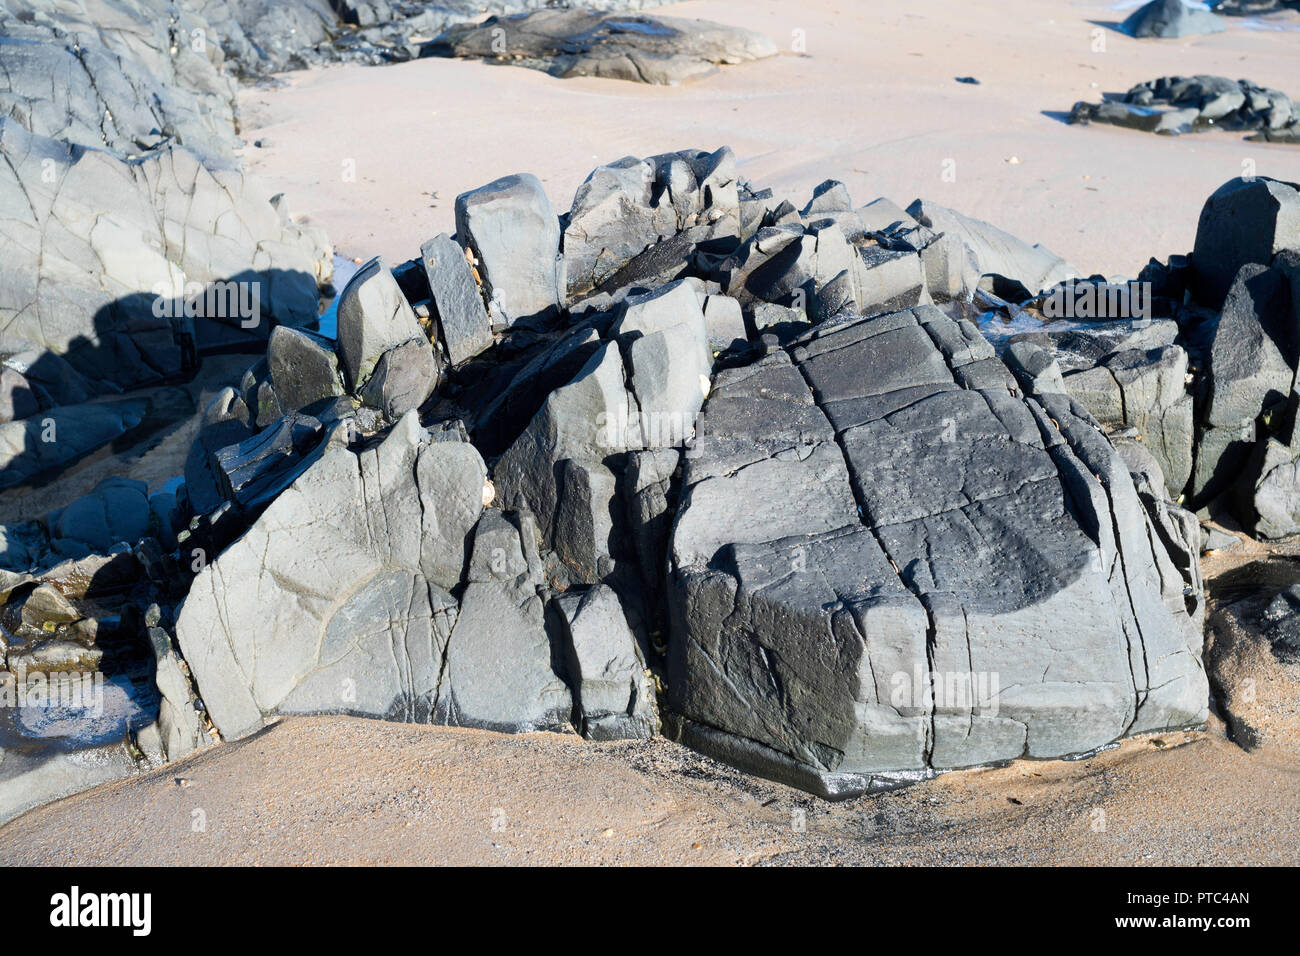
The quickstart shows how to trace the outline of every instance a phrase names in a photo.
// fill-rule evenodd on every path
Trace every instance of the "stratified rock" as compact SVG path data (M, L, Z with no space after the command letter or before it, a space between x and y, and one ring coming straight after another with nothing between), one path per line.
M463 248L445 234L440 234L421 246L421 261L437 313L439 333L451 365L459 365L491 346L493 339L488 316Z
M457 197L455 207L457 238L473 252L494 323L509 325L519 322L551 318L564 301L565 280L560 248L560 223L540 181L530 173L505 177Z
M453 27L424 48L426 55L474 57L542 70L557 77L594 76L657 84L673 84L715 71L719 64L734 64L776 55L778 49L770 39L753 31L702 20L690 20L623 13L609 14L585 10L540 10L534 13L508 17L492 17L480 23L467 23Z
M236 444L219 449L213 456L220 490L223 498L250 512L273 500L314 462L312 452L320 446L324 438L324 425L314 417L302 414L286 415L262 431Z
M1203 721L1206 695L1197 629L1183 594L1198 580L1184 575L1153 530L1126 467L1081 408L1059 393L1018 399L985 369L994 352L971 326L925 308L822 326L756 365L720 375L702 415L687 466L672 547L673 622L668 685L675 709L686 718L683 739L744 766L825 795L845 796L887 779L1023 756L1052 756L1088 751L1122 735ZM1044 638L1066 617L1072 622L1069 650Z
M609 586L601 584L583 593L571 592L555 599L564 633L567 667L574 690L575 708L581 715L581 731L584 736L597 741L654 736L657 720L655 704L642 655L628 624L617 595Z
M1123 21L1119 28L1134 37L1143 38L1173 38L1222 32L1227 28L1222 19L1201 6L1181 0L1153 0L1140 8Z

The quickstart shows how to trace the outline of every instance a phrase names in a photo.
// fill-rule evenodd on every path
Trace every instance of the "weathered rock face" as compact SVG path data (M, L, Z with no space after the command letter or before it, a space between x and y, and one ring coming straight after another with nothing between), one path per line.
M563 245L568 295L572 299L609 284L617 287L619 275L661 243L685 233L692 245L716 252L730 252L741 241L740 204L734 154L726 147L713 153L686 151L641 159L626 157L594 171L577 191L565 223Z
M268 200L233 170L207 169L184 149L166 149L129 162L99 150L75 147L29 133L10 119L0 119L0 218L11 242L0 273L0 352L13 353L37 348L66 359L80 374L103 389L154 382L193 370L196 348L229 340L264 341L273 321L298 326L315 320L318 282L328 278L329 257L320 235L285 226Z
M556 389L495 466L493 476L505 507L526 510L540 517L544 543L555 548L590 581L607 574L617 546L611 508L616 486L605 460L635 450L678 447L690 439L697 414L708 390L712 363L706 326L697 295L690 283L683 281L627 299L605 340L592 328L587 335L595 350L571 381Z
M558 77L593 76L664 85L673 84L715 71L720 64L736 64L776 55L778 51L771 39L753 31L702 20L601 13L591 10L542 10L530 14L490 18L484 22L456 25L425 46L423 53L429 55L478 58L542 70Z
M177 621L177 637L215 725L227 739L257 731L272 714L334 712L427 722L436 710L447 645L458 607L447 591L459 584L464 560L464 540L481 512L485 469L475 449L460 442L428 442L414 415L407 415L378 446L354 454L337 437L318 460L268 507L247 533L198 574Z
M1156 537L1125 466L1082 409L1061 395L1016 398L1006 370L972 325L952 321L932 307L821 326L783 352L717 379L688 459L672 546L674 630L670 653L669 693L693 743L811 790L839 796L862 791L877 775L916 774L1022 756L1050 757L1090 750L1126 734L1203 721L1206 696L1197 629L1183 596L1185 581Z
M1119 29L1137 38L1170 38L1223 32L1226 28L1221 18L1199 6L1180 0L1153 0L1140 8L1123 21Z

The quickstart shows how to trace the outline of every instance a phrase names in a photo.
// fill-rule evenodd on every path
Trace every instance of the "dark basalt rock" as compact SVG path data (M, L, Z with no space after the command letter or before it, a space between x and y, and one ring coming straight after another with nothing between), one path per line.
M1195 6L1185 0L1153 0L1140 8L1123 21L1119 28L1137 38L1170 38L1223 32L1227 27L1219 17L1199 6Z
M545 10L516 16L492 17L481 23L467 23L452 27L422 49L422 55L470 57L542 70L558 77L595 76L656 84L674 84L715 71L719 64L735 64L775 55L778 49L770 39L753 31L706 21L587 10Z
M1300 140L1300 112L1286 93L1256 85L1250 81L1198 74L1191 77L1166 77L1136 85L1120 97L1095 104L1080 102L1075 104L1069 118L1070 123L1100 122L1168 135L1198 132L1215 127L1237 131L1255 131L1249 139L1288 142Z

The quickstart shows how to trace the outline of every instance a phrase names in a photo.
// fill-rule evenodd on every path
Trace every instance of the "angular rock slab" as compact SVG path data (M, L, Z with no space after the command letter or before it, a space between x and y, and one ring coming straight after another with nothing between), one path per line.
M451 364L456 366L490 347L493 341L489 318L462 248L446 234L440 234L421 246L421 261L437 312L440 334Z
M560 222L539 180L530 173L505 177L457 197L454 210L458 237L474 254L494 321L508 326L520 320L538 320L552 317L564 301L564 273L560 250Z
M932 306L823 326L750 367L719 374L687 456L680 509L672 540L670 690L673 709L685 718L683 740L745 767L830 797L851 795L887 781L1026 756L1054 757L1090 751L1125 734L1199 723L1205 718L1207 694L1198 632L1183 595L1195 583L1178 574L1147 517L1125 466L1084 410L1060 394L1018 398L988 344L968 322L954 322Z
M377 446L354 454L341 441L342 428L335 432L320 459L275 499L249 531L198 573L177 620L177 638L214 724L226 739L246 736L277 714L346 713L409 721L429 721L434 714L445 648L456 617L456 603L447 591L459 583L464 561L464 539L481 512L485 469L473 447L457 442L431 442L412 412Z
M367 385L384 355L393 349L413 341L432 347L396 281L380 259L375 258L363 265L354 275L340 294L338 306L338 348L345 384L355 395ZM436 377L429 390L436 386Z

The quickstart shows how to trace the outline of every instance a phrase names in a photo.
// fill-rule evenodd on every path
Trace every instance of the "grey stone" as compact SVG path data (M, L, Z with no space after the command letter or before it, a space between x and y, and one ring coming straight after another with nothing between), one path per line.
M1300 189L1293 184L1260 177L1251 181L1238 178L1228 181L1206 200L1200 215L1192 260L1196 295L1208 305L1217 307L1222 304L1242 267L1247 264L1271 265L1275 255L1287 248L1300 248Z
M1227 27L1221 18L1201 7L1181 0L1153 0L1138 9L1122 22L1120 29L1138 38L1174 38L1223 32Z
M345 395L340 375L337 356L329 345L301 331L284 326L280 326L273 330L268 342L267 357L271 385L284 412L295 412L319 401Z
M742 309L738 301L727 296L719 295L709 295L706 300L703 312L711 347L719 352L748 342Z
M459 365L490 347L493 341L489 318L463 249L444 233L426 242L421 248L421 261L437 312L440 336L452 365Z
M569 592L555 600L562 623L568 673L573 686L575 709L581 713L581 733L590 739L603 740L653 737L657 724L656 706L642 654L629 627L617 593L607 585L599 584L584 593Z
M92 552L104 553L120 542L133 546L150 532L151 509L148 500L146 483L118 476L101 480L92 493L77 500L48 517L53 547L60 553L79 556Z
M1206 714L1198 631L1186 600L1200 579L1178 565L1187 543L1163 544L1123 462L1081 408L1059 392L1032 399L1012 397L1004 385L963 387L959 382L992 358L992 350L968 324L954 322L932 307L815 328L781 354L717 378L688 457L672 546L669 692L694 744L805 789L840 797L888 779L1011 758L1085 752L1127 733L1198 723ZM1063 614L1072 621L1072 650L1065 656L1041 638ZM930 673L939 674L942 693L926 694ZM1182 520L1160 519L1182 539Z
M370 377L358 392L358 398L365 404L381 411L386 419L394 421L410 410L418 408L435 392L441 373L441 363L430 342L423 335L388 350L379 358Z
M350 392L358 394L369 381L381 359L389 350L413 341L420 342L431 349L428 339L389 270L378 258L369 261L359 269L340 294L338 304L338 348L345 384Z
M455 207L457 238L473 252L493 319L509 326L518 321L544 320L553 316L565 300L564 272L560 255L560 223L540 181L530 173L505 177L456 197Z
M452 565L458 581L462 564L446 555L445 547L482 506L483 484L466 479L450 490L445 479L455 471L423 463L426 456L470 456L473 448L456 442L431 442L410 412L378 446L354 454L334 436L318 459L268 506L251 528L198 574L177 619L177 639L213 722L227 740L253 732L274 714L334 712L423 722L433 719L446 646L456 615L456 602L434 579L447 580Z

